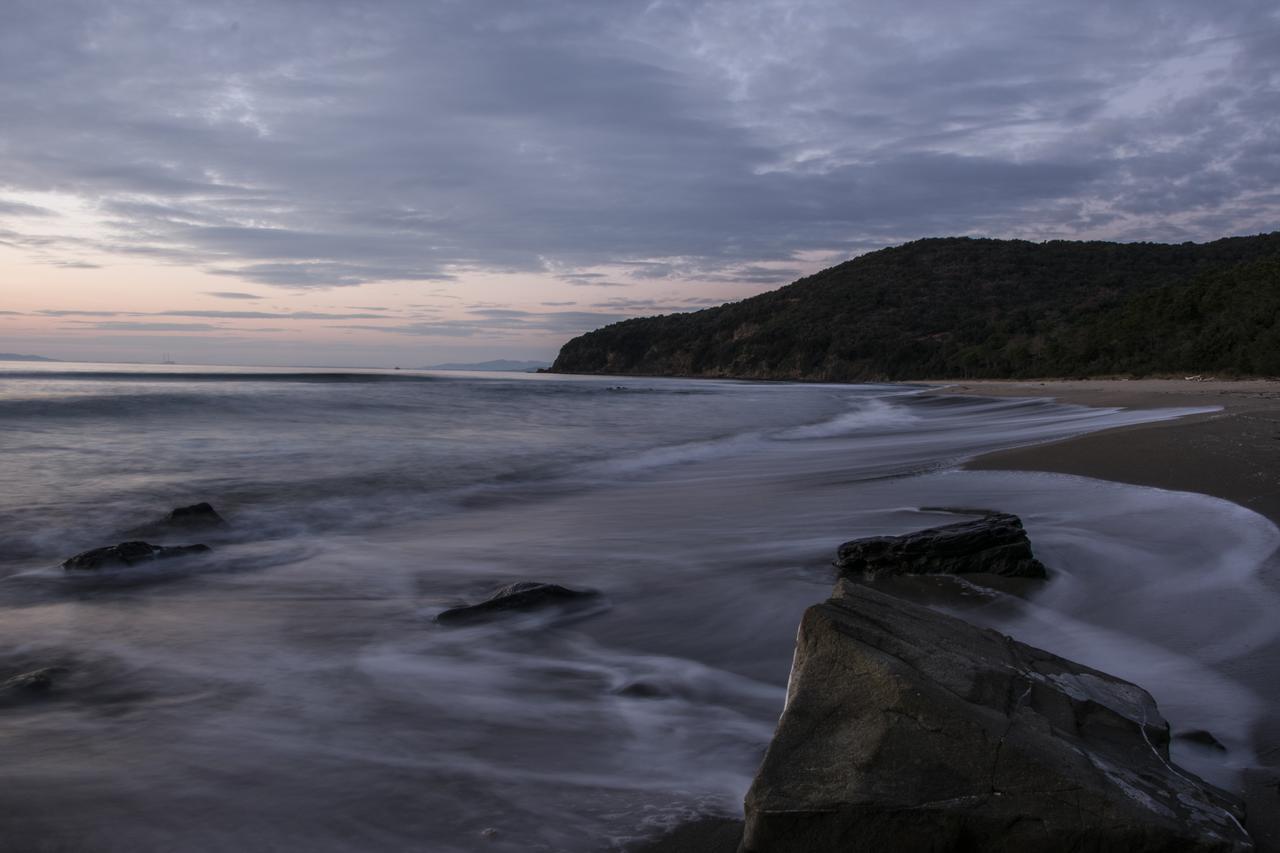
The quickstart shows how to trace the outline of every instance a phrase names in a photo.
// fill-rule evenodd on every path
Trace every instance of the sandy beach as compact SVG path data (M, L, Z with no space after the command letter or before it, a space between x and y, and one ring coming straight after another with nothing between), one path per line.
M1143 408L1217 406L1221 411L1177 420L1108 430L1058 442L993 453L973 460L966 467L976 470L1030 470L1054 472L1205 494L1230 500L1280 523L1280 381L1262 380L1228 381L1163 380L1066 380L1062 381L939 383L939 393L991 396L1047 396L1064 402L1097 407Z

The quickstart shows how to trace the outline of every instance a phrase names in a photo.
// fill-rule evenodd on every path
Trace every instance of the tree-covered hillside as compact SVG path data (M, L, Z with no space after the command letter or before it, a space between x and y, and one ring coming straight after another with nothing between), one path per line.
M1196 244L1165 244L1051 241L1046 243L968 238L925 239L865 255L768 293L704 311L623 321L583 335L565 344L551 369L556 372L827 380L887 380L1070 376L1202 372L1247 375L1280 373L1280 237L1279 233Z

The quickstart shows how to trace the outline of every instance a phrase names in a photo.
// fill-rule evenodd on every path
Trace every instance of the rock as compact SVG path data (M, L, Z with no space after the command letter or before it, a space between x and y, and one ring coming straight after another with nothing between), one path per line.
M646 699L657 699L668 698L672 695L670 691L650 682L638 681L629 684L616 691L617 695L633 698Z
M1223 794L1168 761L1169 729L1150 695L1138 686L914 604L842 579L830 600L807 610L799 631L785 709L761 768L747 796L744 853L825 853L829 851L913 851L1199 853L1253 850L1233 804Z
M229 527L226 521L207 501L196 504L174 508L163 518L125 531L124 535L137 538L152 537L163 537L178 532L189 532L200 531L213 532Z
M1219 741L1213 734L1205 730L1199 729L1194 730L1188 730L1179 732L1174 735L1175 738L1215 749L1224 752L1228 751L1226 746Z
M846 542L839 547L836 564L842 575L919 574L965 574L984 573L1009 577L1046 578L1046 568L1033 555L1028 537L1019 518L1012 514L991 512L980 518L919 531L900 536L878 536Z
M197 528L208 528L227 527L227 522L207 501L187 506L173 509L164 520L165 524L186 529Z
M40 695L47 694L52 688L56 680L68 670L64 667L58 666L51 666L34 670L14 676L0 683L0 691L7 693L21 693L31 695Z
M130 541L115 545L89 550L76 555L64 561L61 566L67 570L96 570L107 567L122 566L131 566L140 562L156 559L163 559L190 554L209 551L208 545L199 544L179 546L159 546L140 541Z
M703 817L680 825L658 838L628 847L626 853L737 853L742 836L742 820L713 817Z
M501 588L482 602L450 609L439 614L435 620L442 624L461 624L483 621L518 611L530 611L551 607L572 608L581 606L591 599L598 597L599 593L592 590L573 590L559 585L536 582L517 582Z
M1280 853L1280 768L1255 767L1244 770L1244 787L1247 818L1245 824L1256 845L1257 853Z

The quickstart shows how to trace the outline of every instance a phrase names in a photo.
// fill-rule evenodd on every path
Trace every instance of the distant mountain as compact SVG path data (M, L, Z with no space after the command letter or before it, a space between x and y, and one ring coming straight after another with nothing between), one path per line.
M60 360L41 356L25 354L5 353L0 353L0 361L18 361L41 362L56 362Z
M1276 233L1201 243L1166 244L935 238L870 253L759 296L702 311L622 321L575 338L564 345L551 372L697 376L834 381L1173 374L1280 375L1280 232Z
M476 363L449 363L433 365L422 369L435 370L484 371L532 372L549 367L548 363L544 361L523 361L499 359Z

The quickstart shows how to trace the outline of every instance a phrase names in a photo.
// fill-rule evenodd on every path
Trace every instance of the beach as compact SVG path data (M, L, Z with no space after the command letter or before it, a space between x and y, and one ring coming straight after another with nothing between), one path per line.
M1006 397L1049 396L1061 402L1096 407L1146 408L1220 406L1222 411L1177 420L1123 427L1051 443L990 453L966 463L969 470L1008 470L1057 472L1179 491L1197 492L1229 500L1280 523L1280 381L1266 380L1225 381L1217 380L1064 380L1025 382L969 382L940 385L940 393Z
M975 458L964 466L970 470L1001 470L1053 472L1209 495L1232 501L1280 524L1280 381L1270 380L1069 380L1022 382L970 382L942 385L940 392L1000 397L1049 396L1061 402L1100 407L1147 408L1173 406L1221 406L1220 412L1107 430L1060 441L991 453ZM1260 850L1280 850L1280 799L1276 785L1280 763L1280 688L1263 698L1272 711L1257 722L1254 733L1255 752L1265 769L1245 773L1246 795L1252 819L1268 815L1268 822L1251 827ZM1272 642L1235 666L1232 674L1248 683L1280 685L1280 643ZM1280 591L1280 560L1273 556L1265 565L1258 579L1271 590Z

